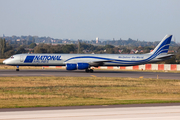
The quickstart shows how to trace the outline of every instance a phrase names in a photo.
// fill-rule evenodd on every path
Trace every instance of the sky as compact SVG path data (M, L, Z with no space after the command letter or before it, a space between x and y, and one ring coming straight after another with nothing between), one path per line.
M0 0L0 37L4 34L7 36L17 35L16 36L26 35L39 36L39 37L43 36L61 39L65 39L64 38L77 40L78 39L91 40L95 40L96 36L100 39L111 39L119 40L120 38L124 40L129 39L127 38L149 41L160 41L167 34L172 34L175 38L176 42L180 42L180 0Z

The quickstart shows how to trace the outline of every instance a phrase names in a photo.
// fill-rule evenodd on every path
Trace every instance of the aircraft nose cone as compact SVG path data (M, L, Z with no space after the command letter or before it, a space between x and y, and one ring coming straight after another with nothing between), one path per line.
M4 65L6 62L6 60L4 60L3 63Z

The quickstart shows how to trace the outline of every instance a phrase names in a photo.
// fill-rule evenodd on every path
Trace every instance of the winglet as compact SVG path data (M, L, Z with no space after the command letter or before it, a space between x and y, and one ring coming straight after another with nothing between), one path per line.
M168 51L172 36L173 35L166 35L162 40L156 47L152 52L149 53L154 54L158 55L163 53L167 53Z

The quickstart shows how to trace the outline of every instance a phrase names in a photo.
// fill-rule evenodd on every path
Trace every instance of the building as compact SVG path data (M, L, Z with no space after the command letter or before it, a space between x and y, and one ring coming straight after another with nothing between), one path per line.
M99 38L97 36L96 38L96 44L100 43L99 42Z

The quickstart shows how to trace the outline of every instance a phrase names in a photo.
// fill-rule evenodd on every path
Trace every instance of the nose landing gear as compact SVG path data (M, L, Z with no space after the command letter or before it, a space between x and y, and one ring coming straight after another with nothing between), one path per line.
M16 71L19 71L19 66L16 66Z

